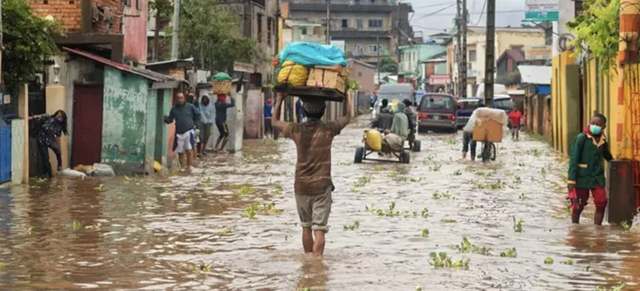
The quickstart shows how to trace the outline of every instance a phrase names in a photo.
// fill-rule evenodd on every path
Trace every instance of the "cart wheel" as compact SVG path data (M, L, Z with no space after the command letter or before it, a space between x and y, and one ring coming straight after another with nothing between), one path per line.
M490 159L493 161L495 161L497 157L497 153L496 146L494 143L490 143Z
M421 141L419 140L415 140L414 143L414 145L412 150L415 152L420 152L421 150Z
M410 158L411 156L409 151L403 151L401 155L401 160L399 160L403 163L408 164L410 163Z
M356 150L355 154L354 163L358 164L363 162L364 155L365 151L363 147L358 147Z

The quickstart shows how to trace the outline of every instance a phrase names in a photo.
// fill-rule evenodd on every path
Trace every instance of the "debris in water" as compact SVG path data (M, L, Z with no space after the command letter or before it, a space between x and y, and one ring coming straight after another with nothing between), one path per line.
M555 262L554 261L551 257L546 257L544 261L544 264L551 265Z
M423 229L422 233L422 237L425 238L427 238L429 235L429 231L426 227L425 229Z
M349 225L347 225L343 226L344 231L346 231L351 230L351 231L355 230L359 228L359 221L355 221L353 224Z
M519 233L523 232L524 221L523 219L519 219L516 223L516 219L514 215L513 217L513 221L514 225L513 227L514 231Z
M515 248L511 248L505 251L500 253L500 256L503 257L516 258L517 256L516 248L514 247Z

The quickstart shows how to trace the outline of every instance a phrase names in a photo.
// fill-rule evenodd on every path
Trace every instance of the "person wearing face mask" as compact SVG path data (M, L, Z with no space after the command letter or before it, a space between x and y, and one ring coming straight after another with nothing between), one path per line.
M57 170L62 171L62 161L59 143L59 139L62 134L68 135L67 126L67 114L62 110L58 110L52 115L45 114L36 116L32 116L28 119L35 124L34 133L38 143L38 152L42 160L43 171L48 178L52 178L53 174L49 158L49 148L53 151L56 156L57 162Z
M613 157L609 149L609 145L603 132L606 127L607 120L605 116L601 114L596 114L592 117L590 125L585 128L584 132L580 133L573 141L570 153L570 158L568 174L568 187L569 195L568 199L571 201L572 217L572 222L578 224L582 212L587 204L590 192L592 195L596 210L594 221L595 225L601 225L603 221L608 200L606 194L605 185L606 181L604 171L603 160L611 161Z

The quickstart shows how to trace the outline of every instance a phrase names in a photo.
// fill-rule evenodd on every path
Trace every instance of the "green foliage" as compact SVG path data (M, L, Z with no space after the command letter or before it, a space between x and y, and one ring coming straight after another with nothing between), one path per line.
M218 5L217 0L183 0L181 4L180 29L180 50L182 57L193 57L198 68L216 71L223 71L231 69L235 60L250 63L259 62L264 62L266 58L255 39L243 37L240 32L237 17L228 13Z
M585 0L583 3L584 10L582 14L566 24L567 27L576 37L571 44L575 48L574 55L577 56L584 52L583 43L587 46L590 54L603 62L603 70L607 70L615 66L616 58L620 38L619 33L620 22L619 18L620 8L620 0Z
M471 243L466 237L463 237L462 243L453 247L462 253L474 253L484 255L489 255L490 253L489 249L483 246L476 245Z
M157 16L161 18L167 17L171 16L173 12L174 6L173 2L170 0L151 0L149 3L149 8L152 10L156 10L157 12Z
M544 261L544 264L551 265L555 262L554 261L553 258L549 257L546 257Z
M40 73L45 70L45 66L44 62L59 52L57 47L53 38L62 34L61 26L54 21L47 20L40 18L32 13L30 6L28 1L18 0L6 0L2 2L3 37L2 76L9 92L16 93L19 85L27 82L33 78L34 74Z
M395 74L399 73L398 72L398 63L394 60L388 57L384 57L380 62L379 68L380 72L385 72Z
M360 224L359 225L359 221L355 221L352 225L347 225L343 226L343 230L346 231L350 230L352 231L358 229Z
M517 256L516 247L508 249L505 251L500 253L500 256L503 257L516 258Z
M433 251L430 255L429 263L435 267L433 268L453 268L468 269L470 260L464 257L460 260L455 261L445 253L442 252L438 254Z

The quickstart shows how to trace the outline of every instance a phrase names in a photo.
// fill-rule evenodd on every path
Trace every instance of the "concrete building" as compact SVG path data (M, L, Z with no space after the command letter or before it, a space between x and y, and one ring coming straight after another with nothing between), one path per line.
M478 85L484 82L486 46L486 28L469 26L467 34L467 96L476 96L477 89ZM495 48L496 62L503 52L513 49L520 50L527 46L540 45L545 45L545 33L543 29L537 28L505 27L497 27L495 30ZM452 49L448 51L454 55L450 59L454 62L449 66L453 72L453 82L458 84L458 57L455 53L457 50L457 39L453 36L451 45ZM455 95L459 95L457 91Z
M332 0L330 6L330 40L345 40L345 50L350 58L354 58L370 64L377 64L379 58L388 57L398 60L397 47L414 42L414 35L409 22L409 13L413 12L412 5L405 3L400 3L390 0ZM327 3L323 0L289 0L282 5L283 18L319 24L326 30L327 22Z
M415 83L417 88L423 88L425 83L428 79L427 68L427 63L432 61L440 57L444 59L447 48L445 45L433 43L434 44L414 44L400 47L399 50L400 59L399 66L399 75L403 76L405 80L409 80L413 83ZM446 71L441 72L440 74L445 75Z

